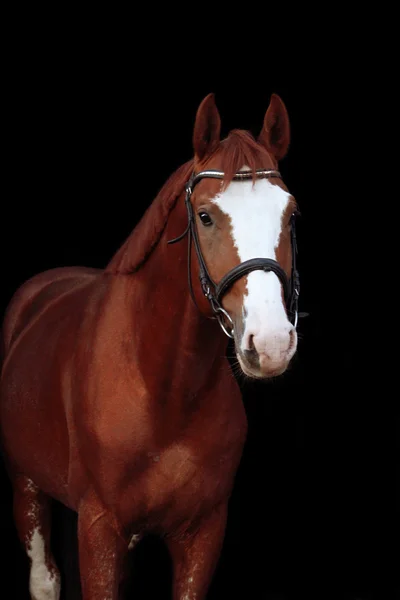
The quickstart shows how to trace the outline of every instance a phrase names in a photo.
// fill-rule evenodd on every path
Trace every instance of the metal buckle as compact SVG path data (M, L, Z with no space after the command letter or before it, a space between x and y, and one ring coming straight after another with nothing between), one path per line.
M218 314L216 316L219 323L221 327L224 332L228 337L233 339L234 337L234 324L228 312L220 306L218 306L215 310L215 312L221 312L229 322L231 325L231 332L228 332L222 319Z
M294 315L295 313L294 321L293 325L295 329L297 328L298 320L298 310L297 308L299 295L299 291L297 287L295 287L294 292L296 295L295 303L296 309Z
M211 300L212 295L211 294L210 286L207 284L203 284L203 292L205 297L209 300Z

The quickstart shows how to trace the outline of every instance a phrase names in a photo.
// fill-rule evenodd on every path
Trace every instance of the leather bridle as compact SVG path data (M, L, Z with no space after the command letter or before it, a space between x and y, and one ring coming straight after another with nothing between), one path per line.
M298 301L300 290L299 274L296 265L297 246L295 226L295 214L291 216L292 269L290 280L277 261L267 258L254 258L239 264L232 269L216 284L211 277L201 251L193 208L191 201L191 196L196 185L204 178L224 179L224 172L216 170L205 170L191 176L185 187L186 195L185 200L188 216L188 224L186 230L178 237L169 241L168 244L176 243L188 235L188 280L191 297L198 308L192 287L191 266L191 247L193 242L197 256L199 267L199 277L203 293L209 301L214 314L224 332L228 337L233 338L234 324L228 312L222 306L220 301L235 281L255 270L261 270L267 272L274 272L282 284L287 313L292 324L296 327L298 319ZM255 170L256 178L281 178L281 174L276 170ZM236 181L248 180L253 178L253 173L249 171L236 172L232 179ZM230 331L226 328L229 323Z

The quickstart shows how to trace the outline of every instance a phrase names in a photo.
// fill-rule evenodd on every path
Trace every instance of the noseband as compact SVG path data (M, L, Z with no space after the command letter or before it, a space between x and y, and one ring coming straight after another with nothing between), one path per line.
M205 178L224 179L224 172L216 170L205 170L191 176L185 187L186 192L185 203L188 214L188 224L186 230L178 237L167 242L171 244L176 243L188 235L188 278L190 293L195 304L197 307L192 285L191 270L191 246L193 241L199 265L199 278L204 295L209 301L214 314L224 332L228 337L233 338L234 324L229 314L221 305L222 298L237 280L256 270L261 270L265 272L274 272L282 284L287 313L292 324L296 327L298 318L298 300L300 289L299 275L296 266L297 245L295 227L295 214L291 216L292 271L290 280L277 261L267 258L254 258L241 263L229 271L218 284L213 281L209 273L201 251L191 198L194 188L200 180ZM256 178L281 178L279 171L273 170L256 170ZM252 179L253 175L251 171L243 171L235 174L232 179L236 181L240 181ZM230 331L226 327L229 322Z

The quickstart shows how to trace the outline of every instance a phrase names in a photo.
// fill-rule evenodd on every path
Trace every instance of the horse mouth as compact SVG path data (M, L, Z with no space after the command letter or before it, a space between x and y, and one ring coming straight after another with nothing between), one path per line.
M270 367L265 365L261 368L260 361L253 361L249 362L243 354L242 352L236 352L237 358L241 369L245 376L252 379L263 380L271 379L277 377L281 375L287 370L290 361L286 361L282 364L278 366L274 365Z

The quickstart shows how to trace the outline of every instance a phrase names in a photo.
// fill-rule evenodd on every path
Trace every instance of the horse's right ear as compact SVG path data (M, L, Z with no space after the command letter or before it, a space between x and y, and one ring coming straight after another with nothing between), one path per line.
M219 113L215 103L214 94L208 94L201 103L198 109L195 122L193 134L193 146L195 155L199 160L203 160L207 156L211 155L217 147L220 141L221 122Z

